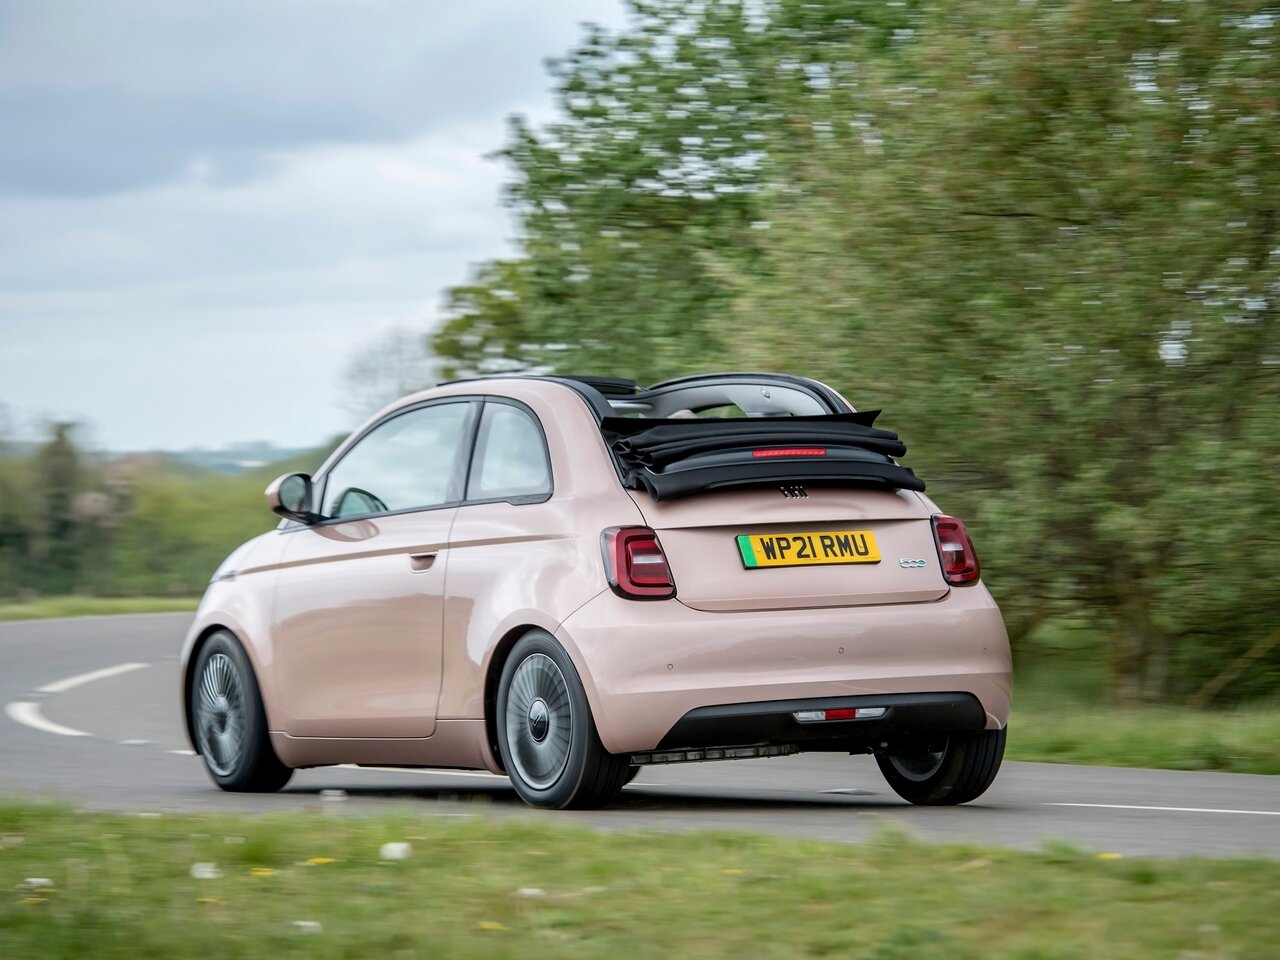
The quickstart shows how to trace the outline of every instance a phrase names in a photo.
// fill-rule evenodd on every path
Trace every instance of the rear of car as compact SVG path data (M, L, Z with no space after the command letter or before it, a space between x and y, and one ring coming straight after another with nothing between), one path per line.
M601 417L602 437L643 524L612 528L602 533L602 559L611 588L568 617L555 636L586 665L583 678L603 747L640 764L775 755L811 750L875 753L895 790L913 802L963 802L983 792L1000 765L1010 698L1010 652L999 610L980 579L979 559L962 522L941 512L922 492L923 484L896 461L904 449L895 434L871 427L874 416L855 415L837 394L811 381L762 375L720 375L630 392L611 384L611 416Z

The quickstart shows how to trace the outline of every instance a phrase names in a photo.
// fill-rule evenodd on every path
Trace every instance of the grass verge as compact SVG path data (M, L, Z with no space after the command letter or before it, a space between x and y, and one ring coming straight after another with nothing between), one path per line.
M1264 861L1126 860L1061 847L1037 854L918 845L890 833L867 845L841 845L732 834L600 834L539 822L307 815L265 818L109 816L27 805L0 805L0 955L8 958L290 957L521 957L711 957L1008 958L1266 957L1280 940L1280 863ZM412 844L408 859L383 861L379 849L388 841Z
M1023 704L1015 697L1006 755L1007 759L1185 770L1214 770L1241 773L1280 774L1280 707L1251 707L1225 711L1192 711L1169 707L1113 708L1083 704L1065 705L1059 709Z
M1231 709L1198 710L1168 706L1113 707L1097 701L1104 684L1100 671L1091 683L1089 670L1050 671L1029 669L1016 672L1007 753L1008 759L1188 770L1214 770L1243 773L1280 774L1280 703L1258 704Z
M59 596L39 598L29 601L0 602L0 621L121 614L194 611L199 603L198 598L165 598L131 597L109 598L81 596Z

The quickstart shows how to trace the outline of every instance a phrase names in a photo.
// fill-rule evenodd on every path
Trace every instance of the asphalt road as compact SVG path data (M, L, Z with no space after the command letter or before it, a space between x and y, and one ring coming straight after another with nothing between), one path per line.
M336 768L299 771L283 793L263 796L226 794L215 788L185 741L178 700L177 653L190 617L186 613L0 623L0 795L64 801L87 808L149 812L213 811L246 812L317 809L340 801L349 813L409 810L427 816L513 816L547 818L607 829L739 829L841 841L864 840L889 822L922 839L978 842L1032 849L1054 840L1126 855L1280 855L1280 777L1006 762L994 786L976 803L956 808L914 808L900 801L888 788L871 758L813 754L785 758L645 768L612 807L593 812L534 812L520 802L504 778L454 771L389 771ZM334 789L346 792L341 800L321 793Z

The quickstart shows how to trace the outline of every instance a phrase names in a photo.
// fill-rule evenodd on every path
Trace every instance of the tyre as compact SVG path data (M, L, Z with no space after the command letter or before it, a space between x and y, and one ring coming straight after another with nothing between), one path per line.
M519 796L532 806L557 809L598 807L615 798L632 773L628 757L609 755L599 740L582 684L568 655L549 634L534 630L517 642L503 668L496 703L496 723L500 758Z
M1007 736L1007 728L999 730L943 734L894 744L885 752L876 754L877 763L891 788L903 799L917 805L951 805L969 802L983 794L993 781L1001 765Z
M220 630L206 641L197 658L188 693L188 705L196 747L212 779L223 790L235 792L271 792L279 790L290 780L293 771L281 763L271 746L265 713L255 675L246 653L233 635Z

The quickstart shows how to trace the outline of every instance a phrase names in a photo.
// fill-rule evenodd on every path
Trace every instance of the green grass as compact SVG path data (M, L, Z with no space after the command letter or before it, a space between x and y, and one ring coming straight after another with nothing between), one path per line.
M544 822L308 815L263 818L106 816L26 805L0 805L0 955L6 958L297 957L567 958L774 957L935 958L1058 958L1271 957L1280 938L1280 862L1100 859L1097 854L1057 845L1037 854L915 844L891 833L863 845L842 845L733 834L600 834ZM406 860L381 862L378 848L387 841L409 841L414 849ZM217 864L218 879L194 879L190 869L195 862ZM46 878L50 888L23 886L26 878Z
M1280 707L1255 707L1224 711L1192 711L1169 707L1112 708L1077 704L1058 709L1015 701L1006 755L1008 759L1186 770L1216 770L1241 773L1280 774Z
M1101 679L1096 685L1084 681L1089 671L1040 671L1022 671L1015 676L1014 697L1006 755L1008 759L1189 770L1210 770L1262 774L1280 774L1280 704L1259 704L1232 709L1195 710L1170 706L1111 707L1100 702Z
M0 621L120 614L148 613L177 611L181 612L194 611L199 601L195 598L173 598L129 597L109 598L82 596L41 597L30 601L0 601Z

